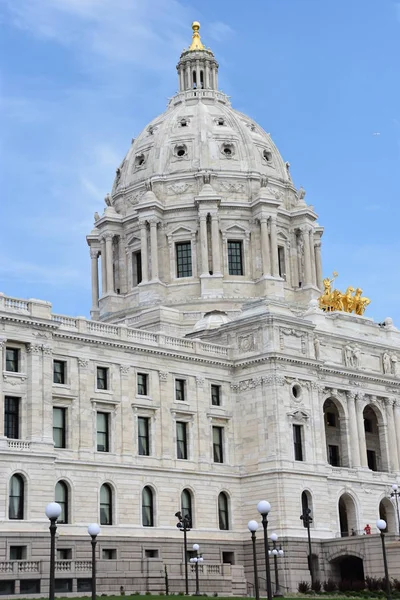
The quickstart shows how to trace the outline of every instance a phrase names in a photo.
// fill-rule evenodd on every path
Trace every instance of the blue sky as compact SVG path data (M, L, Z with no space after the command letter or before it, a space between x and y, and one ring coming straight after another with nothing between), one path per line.
M152 118L165 110L167 99L177 91L176 64L181 51L190 42L192 19L201 20L203 42L212 48L220 64L220 88L232 97L232 105L252 117L271 134L285 160L290 161L294 183L307 189L306 201L314 206L325 229L323 240L324 273L339 272L337 287L360 286L372 300L366 314L379 321L391 315L400 328L400 253L398 180L400 160L400 3L392 0L175 0L0 0L1 54L1 153L0 290L10 296L51 300L55 313L87 315L90 308L90 258L85 236L92 228L94 211L103 211L105 194L110 191L116 168L129 148L130 142Z

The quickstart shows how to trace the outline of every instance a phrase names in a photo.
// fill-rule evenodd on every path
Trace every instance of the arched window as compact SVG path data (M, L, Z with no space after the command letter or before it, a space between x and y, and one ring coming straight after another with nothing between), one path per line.
M307 510L308 509L312 510L311 511L310 515L313 519L312 511L313 507L312 506L312 500L310 492L306 491L303 491L301 496L302 514L303 516ZM303 526L306 527L306 522L303 518ZM310 527L312 527L314 522L310 522Z
M9 500L9 519L23 520L24 516L24 481L22 476L18 474L12 476L10 481Z
M112 492L111 488L109 484L103 484L100 490L100 525L112 525Z
M181 497L181 510L182 514L184 517L188 516L189 518L190 523L190 527L193 527L192 503L192 497L191 493L188 489L184 489L182 492Z
M64 524L69 522L69 500L68 487L66 483L60 480L56 485L55 492L55 500L61 507L61 513L58 519L58 523Z
M225 492L220 492L218 499L218 506L219 528L221 530L229 530L229 511L228 498Z
M148 486L143 488L142 495L142 522L143 526L148 527L154 527L154 516L153 497L153 493L152 489Z
M344 493L339 499L339 505L338 503L339 513L339 517L340 531L341 537L346 537L350 535L357 535L357 514L356 507L355 503L353 499L348 493Z

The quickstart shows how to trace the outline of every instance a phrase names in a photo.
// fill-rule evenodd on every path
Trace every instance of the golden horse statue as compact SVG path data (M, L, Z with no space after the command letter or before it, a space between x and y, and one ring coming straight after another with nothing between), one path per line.
M338 275L335 271L332 279L326 277L323 281L324 290L322 295L318 299L320 308L326 312L339 311L350 313L354 313L358 315L363 315L366 307L370 304L370 299L363 297L361 288L355 288L351 286L348 286L345 293L343 293L336 289L332 290L332 284Z

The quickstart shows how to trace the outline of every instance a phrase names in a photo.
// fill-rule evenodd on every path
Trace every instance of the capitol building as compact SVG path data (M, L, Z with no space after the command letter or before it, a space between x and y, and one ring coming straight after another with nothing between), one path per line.
M295 591L300 580L309 581L307 531L300 516L307 507L311 510L312 563L315 577L322 581L384 575L376 519L386 519L389 569L395 577L400 568L399 521L391 486L400 480L400 333L389 317L379 324L368 317L368 301L356 287L338 293L322 266L323 230L303 188L297 188L286 163L268 133L248 116L235 110L218 85L218 62L212 51L204 46L195 21L191 45L181 53L177 67L178 90L163 113L148 124L131 144L87 238L90 253L92 294L91 319L53 314L50 302L0 296L0 351L2 359L0 430L0 574L0 594L44 593L48 590L49 523L43 509L53 499L63 507L57 530L56 592L87 592L91 570L89 523L98 521L98 592L163 591L166 570L172 592L184 591L184 546L176 512L189 516L188 550L197 542L204 559L200 572L201 591L245 596L253 581L251 541L247 521L261 518L256 508L259 499L270 501L269 532L276 532L285 555L278 558L281 589ZM260 587L265 586L261 527L258 533ZM194 591L193 570L189 564L190 591Z

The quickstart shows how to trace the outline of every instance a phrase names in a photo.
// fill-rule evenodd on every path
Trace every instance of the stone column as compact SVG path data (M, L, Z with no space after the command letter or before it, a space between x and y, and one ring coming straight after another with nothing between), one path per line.
M99 289L98 266L98 250L90 249L91 263L92 287L92 310L94 311L98 310L99 302Z
M200 221L200 243L201 265L201 275L209 275L208 252L207 227L207 215L200 215L199 219Z
M212 214L211 217L212 246L213 266L213 275L221 275L221 268L220 245L219 233L218 214Z
M397 444L398 458L400 463L400 400L395 398L394 403L394 412L395 428Z
M3 375L0 379L0 438L5 440L4 435L4 405L3 382ZM3 337L0 337L0 360L1 370L3 370L4 360L4 356L6 348L6 344L7 338ZM2 442L5 443L6 448L8 443Z
M268 277L271 273L271 265L270 248L268 228L268 220L265 216L260 218L261 236L261 247L262 259L263 275Z
M395 428L394 415L393 409L394 407L394 398L385 398L386 416L388 431L388 462L389 468L391 472L399 472L399 458L397 450L397 440Z
M309 228L304 226L301 230L303 238L304 256L304 285L311 285L311 259L310 255L309 232Z
M309 233L310 255L311 278L311 283L316 286L316 269L315 262L314 241L314 232L312 228L310 228Z
M357 425L359 446L360 460L361 467L368 467L365 432L363 411L365 406L363 397L361 394L357 394L356 399L356 407Z
M321 242L320 240L315 242L314 246L315 254L316 276L316 284L321 291L323 288L323 272L322 268L321 249Z
M215 66L213 65L211 69L211 88L215 90L216 88L216 84L215 86L216 81L215 70Z
M52 347L48 344L44 344L42 347L42 391L42 422L37 424L38 430L33 429L32 435L36 437L41 437L43 442L53 446L53 364Z
M360 451L358 439L357 419L356 412L355 400L356 396L353 392L346 392L348 407L349 423L350 437L351 459L350 463L352 467L358 467L361 465L360 460Z
M110 232L105 234L106 246L106 269L107 289L107 293L111 293L114 291L113 272L113 245L112 247L113 236Z
M155 217L150 220L150 238L151 254L152 276L152 280L159 280L158 263L158 250L157 231L158 221Z
M26 406L25 411L22 407L20 439L26 437L30 440L38 442L42 439L43 416L42 379L43 375L42 354L42 344L34 342L26 344L27 360L27 387ZM26 416L24 420L24 412Z
M179 77L180 91L182 91L185 89L184 86L184 71L182 67L180 67L179 73Z
M199 60L196 60L196 83L197 89L201 89L200 75L200 71Z
M191 89L191 68L190 63L189 61L186 65L186 84L185 89Z
M214 74L214 78L215 90L218 90L218 71L216 67L215 66Z
M279 269L278 254L277 235L277 231L276 218L272 216L270 221L271 239L271 247L272 269L272 273L273 277L279 277Z
M210 68L208 60L206 63L205 70L205 88L208 89L210 88Z
M103 295L104 297L107 292L107 286L106 265L106 249L105 238L103 235L101 238L101 260L102 282L102 297Z
M142 283L148 282L148 258L147 235L147 221L140 221L139 224L141 236L141 252L142 274Z

